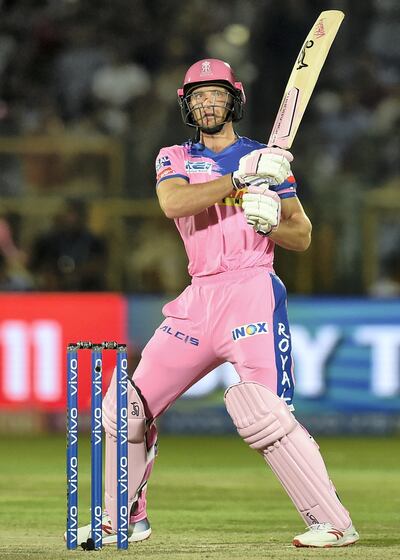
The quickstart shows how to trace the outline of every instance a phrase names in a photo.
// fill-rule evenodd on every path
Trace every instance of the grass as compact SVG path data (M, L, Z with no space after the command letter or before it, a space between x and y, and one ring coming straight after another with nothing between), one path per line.
M331 475L347 507L351 510L354 522L361 535L360 544L342 549L296 549L290 545L293 535L303 530L304 525L291 503L261 458L237 438L181 437L162 436L160 451L149 490L149 515L153 529L152 537L147 541L130 546L127 552L108 547L97 553L104 559L131 557L140 560L197 560L320 559L361 559L392 560L400 558L400 517L400 453L398 441L388 438L325 438L319 442ZM43 560L74 559L86 554L83 550L67 551L62 539L65 523L65 441L62 436L0 439L0 558L6 560L38 559ZM80 479L80 524L89 522L89 462L88 443L82 436Z

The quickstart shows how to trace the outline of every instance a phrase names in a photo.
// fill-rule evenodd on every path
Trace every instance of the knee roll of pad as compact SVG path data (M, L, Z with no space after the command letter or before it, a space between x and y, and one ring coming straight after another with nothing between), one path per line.
M226 390L224 399L228 411L241 437L255 450L262 451L281 439L292 431L298 424L286 404L266 387L260 384L251 382L243 382L231 386Z

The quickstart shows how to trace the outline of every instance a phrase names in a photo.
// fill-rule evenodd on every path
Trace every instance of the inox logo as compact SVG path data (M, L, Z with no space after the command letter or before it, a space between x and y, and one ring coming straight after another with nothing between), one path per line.
M237 327L232 330L232 337L234 341L244 338L250 337L255 335L264 334L268 334L268 326L267 322L256 322L258 323L253 323Z

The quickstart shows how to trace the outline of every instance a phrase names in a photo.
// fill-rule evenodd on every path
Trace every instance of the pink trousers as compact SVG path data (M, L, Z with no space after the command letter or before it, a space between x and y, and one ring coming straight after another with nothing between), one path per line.
M292 370L291 343L286 306L286 289L278 277L264 268L227 272L212 276L195 278L179 297L164 306L163 313L165 320L157 329L143 351L141 360L132 378L144 398L147 418L157 418L186 390L222 362L231 362L242 381L256 381L268 387L290 405L292 400L294 382Z
M221 363L232 362L241 381L255 381L263 384L291 405L294 386L291 352L291 341L286 308L286 289L278 277L272 272L264 268L255 268L221 273L214 276L192 278L192 282L179 297L164 306L163 311L165 318L143 350L142 358L133 376L133 380L143 398L147 419L155 419L171 406L181 394ZM145 518L146 502L144 494L137 504L133 521Z

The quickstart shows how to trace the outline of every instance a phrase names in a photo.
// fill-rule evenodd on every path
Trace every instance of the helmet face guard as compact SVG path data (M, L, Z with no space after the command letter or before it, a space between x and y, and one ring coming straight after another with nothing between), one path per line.
M235 77L229 64L217 59L207 59L199 61L190 67L185 76L183 87L178 90L178 99L184 124L198 128L204 132L211 134L218 132L222 129L225 123L230 121L237 122L243 117L243 106L245 102L245 93L241 82L237 82ZM210 84L210 97L215 100L208 107L212 114L209 115L210 125L203 126L198 122L202 105L202 101L201 96L197 96L192 92L196 89L206 85ZM224 120L217 123L216 107L223 107L225 110ZM226 90L225 99L217 91L213 90L212 85L222 87ZM214 115L214 125L212 121Z

